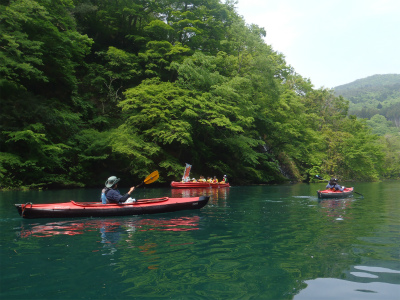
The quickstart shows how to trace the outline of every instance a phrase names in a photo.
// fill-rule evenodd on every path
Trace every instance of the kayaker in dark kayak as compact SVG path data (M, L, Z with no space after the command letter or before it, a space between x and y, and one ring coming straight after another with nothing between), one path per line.
M326 187L328 189L333 189L338 190L342 192L343 192L345 187L343 186L341 186L337 183L337 179L335 178L331 178Z
M102 190L102 194L101 198L103 204L112 203L131 203L135 202L135 199L130 198L130 194L135 190L135 187L131 187L129 191L125 195L121 195L118 189L117 190L118 182L121 180L115 176L110 176L105 183L106 187Z

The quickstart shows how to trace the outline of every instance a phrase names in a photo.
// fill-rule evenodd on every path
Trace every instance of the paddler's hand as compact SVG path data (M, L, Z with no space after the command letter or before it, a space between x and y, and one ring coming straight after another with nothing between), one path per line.
M128 193L129 194L131 194L135 189L135 187L131 187Z

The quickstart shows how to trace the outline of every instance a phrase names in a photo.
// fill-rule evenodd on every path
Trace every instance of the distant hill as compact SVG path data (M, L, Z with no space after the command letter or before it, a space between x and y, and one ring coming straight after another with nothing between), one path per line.
M342 93L359 88L372 87L380 87L384 86L400 84L400 74L386 74L382 75L374 75L361 79L356 80L353 82L335 87L335 92Z
M386 74L382 75L375 75L361 79L355 81L347 84L338 86L334 88L335 95L342 96L350 101L349 114L357 115L358 117L370 119L375 115L381 115L386 117L386 119L395 123L397 127L400 127L400 74Z

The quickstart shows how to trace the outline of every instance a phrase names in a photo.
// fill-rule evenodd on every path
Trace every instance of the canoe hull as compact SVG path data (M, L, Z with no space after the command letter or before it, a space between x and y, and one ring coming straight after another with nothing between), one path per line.
M333 191L328 189L328 190L317 191L318 197L319 198L341 198L348 197L353 195L354 189L355 188L351 187L349 188L345 188L343 192L339 191Z
M229 183L219 183L199 182L178 182L172 181L171 183L171 187L174 188L219 188L230 187Z
M103 204L96 202L74 202L74 201L63 203L41 204L33 204L29 203L25 204L15 204L19 214L24 218L32 219L35 218L61 218L84 217L99 217L122 216L134 215L151 214L171 212L186 210L199 209L205 206L208 203L210 196L201 196L199 197L177 198L170 198L142 199L133 204Z

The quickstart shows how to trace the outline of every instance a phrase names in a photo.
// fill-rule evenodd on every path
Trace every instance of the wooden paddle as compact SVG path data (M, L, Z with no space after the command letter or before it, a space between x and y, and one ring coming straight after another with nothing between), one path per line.
M148 175L144 181L135 187L136 188L137 188L143 185L144 184L149 184L155 182L159 177L159 172L157 171L152 172L150 175Z

